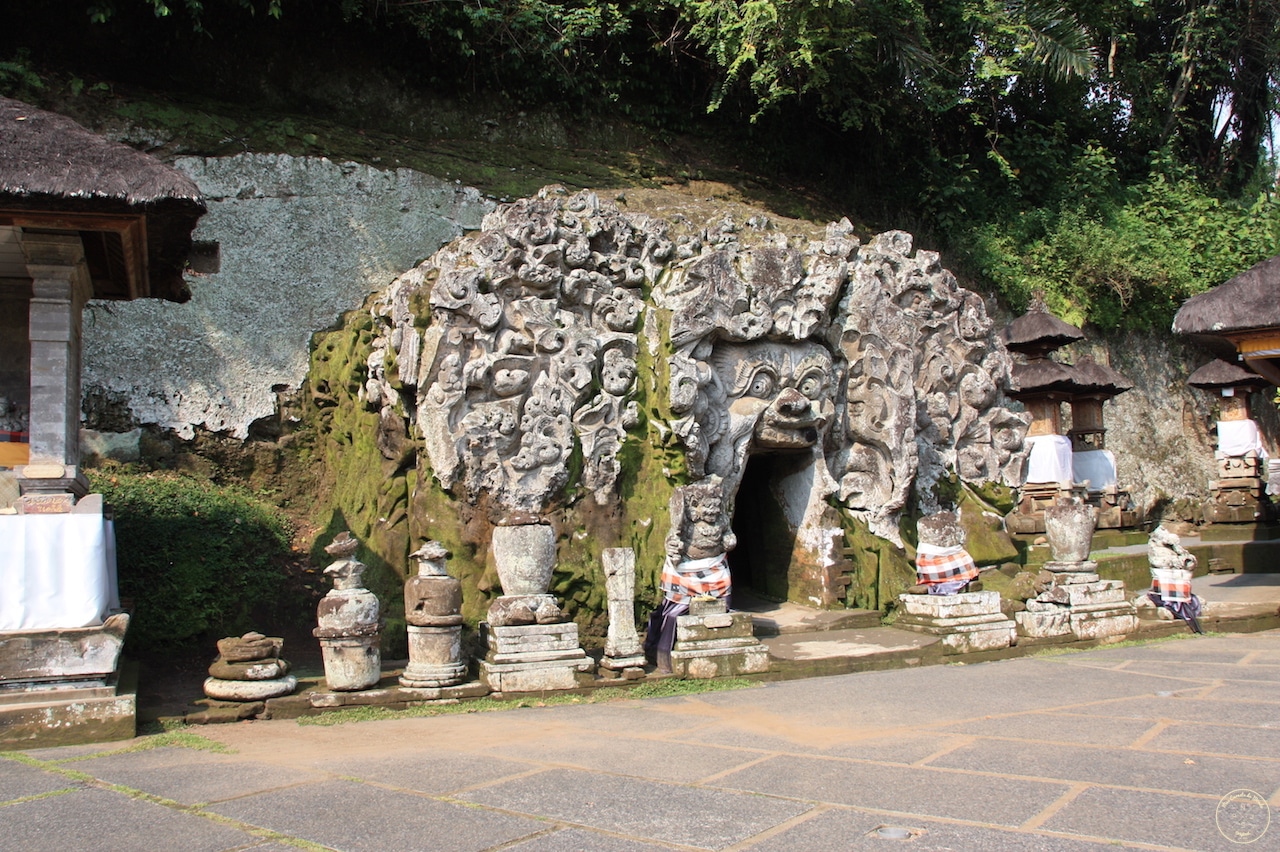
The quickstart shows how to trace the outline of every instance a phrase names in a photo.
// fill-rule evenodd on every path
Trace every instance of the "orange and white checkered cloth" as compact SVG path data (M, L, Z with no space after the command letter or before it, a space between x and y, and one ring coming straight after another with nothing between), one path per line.
M1192 571L1184 569L1170 568L1152 568L1152 591L1160 595L1161 599L1166 602L1174 603L1191 601L1192 595Z
M934 585L956 581L966 582L978 577L979 572L975 562L963 547L943 548L921 543L917 549L916 565L918 581L923 584Z
M665 599L677 603L686 603L694 597L707 596L718 598L728 597L731 589L731 576L726 553L714 557L688 561L677 564L669 557L664 563L661 578L661 584Z

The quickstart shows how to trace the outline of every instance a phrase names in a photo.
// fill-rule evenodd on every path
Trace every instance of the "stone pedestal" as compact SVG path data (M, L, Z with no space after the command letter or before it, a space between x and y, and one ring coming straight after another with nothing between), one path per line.
M482 624L487 653L480 665L481 680L496 692L531 692L568 689L578 686L578 674L592 672L596 664L580 647L577 624L566 620L554 597L547 593L557 557L554 528L545 524L532 523L498 527L494 530L491 549L504 593L491 604L487 622Z
M1091 640L1126 635L1137 630L1138 621L1135 608L1128 600L1124 582L1117 580L1103 580L1089 569L1097 565L1090 562L1077 563L1076 570L1064 570L1060 567L1070 563L1053 562L1045 565L1052 575L1048 587L1034 598L1026 602L1026 610L1015 614L1020 634L1032 638L1045 638L1070 635L1079 640Z
M381 676L380 641L381 622L379 601L376 596L362 586L362 575L366 566L353 558L359 541L343 532L325 550L338 559L325 569L325 574L334 577L334 588L320 601L317 611L318 626L312 632L320 641L326 681L330 689L338 691L361 690L376 686Z
M702 601L696 600L691 603L689 614L677 617L676 639L671 654L672 673L678 676L700 679L762 673L769 669L768 651L754 636L751 614L744 612L728 612L725 602L721 599Z
M1211 523L1242 523L1267 522L1275 519L1277 515L1276 508L1266 491L1266 483L1262 477L1261 460L1252 456L1226 456L1219 454L1217 459L1219 478L1211 486L1209 499L1203 506L1205 520Z
M999 592L983 591L946 595L925 595L903 594L898 597L904 612L894 623L895 627L938 636L946 653L963 653L1004 649L1016 643L1017 632L1015 623L1002 612Z
M101 626L43 630L6 631L0 634L0 750L128 739L135 735L136 697L133 688L121 681L120 656L129 616L123 613L110 616Z
M577 623L565 622L547 625L537 624L500 626L482 625L488 653L480 665L481 680L496 692L528 692L571 689L578 686L578 674L591 672L595 663L580 647Z
M419 573L405 582L404 595L410 661L399 680L403 687L427 689L447 687L460 683L466 679L467 665L462 658L461 637L463 619L460 613L462 598L460 581L448 575L445 566L448 553L438 542L428 541L412 555L419 559Z

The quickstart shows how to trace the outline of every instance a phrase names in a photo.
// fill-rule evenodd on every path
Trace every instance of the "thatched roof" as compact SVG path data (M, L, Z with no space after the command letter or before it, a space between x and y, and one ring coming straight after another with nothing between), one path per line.
M1083 356L1072 366L1082 391L1088 391L1113 396L1127 391L1133 388L1133 383L1109 366L1098 363L1088 356Z
M1075 341L1083 339L1084 335L1080 329L1061 320L1050 313L1042 302L1035 301L1024 315L1014 320L1001 331L1001 338L1008 349L1033 354L1043 354Z
M1218 334L1262 328L1280 328L1280 255L1261 262L1213 289L1187 300L1176 314L1172 328L1176 334Z
M0 210L11 212L49 212L108 215L139 214L146 215L148 258L147 294L183 302L188 295L182 275L190 251L192 230L206 208L197 185L183 174L147 154L95 134L68 118L7 98L0 98Z
M1041 393L1055 391L1065 393L1074 393L1081 389L1080 379L1072 367L1047 359L1036 359L1024 364L1014 363L1011 373L1013 396L1017 398L1030 393Z
M1215 359L1196 370L1187 380L1188 385L1203 389L1217 389L1227 387L1251 386L1259 388L1270 384L1268 380L1235 364L1219 359Z

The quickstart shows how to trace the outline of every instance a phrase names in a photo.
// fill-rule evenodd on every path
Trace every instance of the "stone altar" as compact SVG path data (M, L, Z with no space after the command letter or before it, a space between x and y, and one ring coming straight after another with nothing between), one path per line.
M1034 638L1044 638L1070 635L1082 640L1098 639L1121 636L1136 631L1138 624L1136 610L1128 600L1123 580L1102 580L1096 572L1097 563L1088 560L1097 514L1097 509L1076 498L1062 498L1044 511L1044 522L1052 559L1045 563L1036 586L1037 596L1025 602L1026 609L1015 614L1020 634Z
M376 596L361 584L366 565L353 558L360 542L344 530L324 550L336 559L323 572L333 578L334 586L319 603L317 616L318 626L312 632L320 641L327 685L333 691L354 691L367 689L377 684L381 676L380 636L381 632L380 604Z
M579 645L577 624L567 619L553 596L547 594L555 564L555 531L549 524L521 523L495 528L493 532L493 552L504 594L496 599L490 607L488 621L482 625L487 652L480 666L481 679L493 692L530 692L573 688L578 685L578 674L591 672L596 666Z
M406 581L404 591L405 614L408 636L409 663L400 679L401 686L412 688L437 688L455 685L466 680L467 664L462 655L461 638L463 619L460 613L462 598L461 583L446 572L447 550L437 541L427 541L410 557L418 559L418 574Z

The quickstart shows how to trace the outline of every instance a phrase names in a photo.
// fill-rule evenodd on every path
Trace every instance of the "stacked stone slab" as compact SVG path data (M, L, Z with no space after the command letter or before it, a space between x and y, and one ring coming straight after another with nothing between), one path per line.
M1016 644L1017 630L1015 623L1002 612L1000 594L994 591L976 591L949 595L901 594L899 599L903 612L893 624L897 627L940 637L940 642L947 653L965 653L1004 649Z
M692 678L726 677L766 672L769 667L768 651L754 636L751 614L746 612L728 612L726 600L713 598L695 598L690 604L689 614L677 617L676 639L671 654L672 673L678 676Z
M1026 609L1015 614L1020 634L1033 638L1046 638L1069 635L1082 640L1098 639L1129 634L1138 628L1136 610L1128 600L1124 582L1117 580L1102 580L1096 572L1097 564L1087 559L1090 550L1096 515L1092 507L1075 498L1067 498L1058 501L1045 511L1045 528L1053 559L1045 563L1037 583L1038 595L1026 602Z
M268 637L256 632L249 632L240 637L227 637L217 642L219 654L208 669L209 676L204 683L204 693L210 698L221 701L244 702L256 702L291 694L297 686L296 678L288 673L290 664L280 656L284 639L277 637Z
M592 672L595 664L580 646L577 624L567 619L553 596L547 593L556 561L556 545L554 528L537 522L495 527L491 542L491 549L504 594L494 601L482 626L487 654L480 667L481 678L494 692L527 692L568 689L578 686L578 674Z

